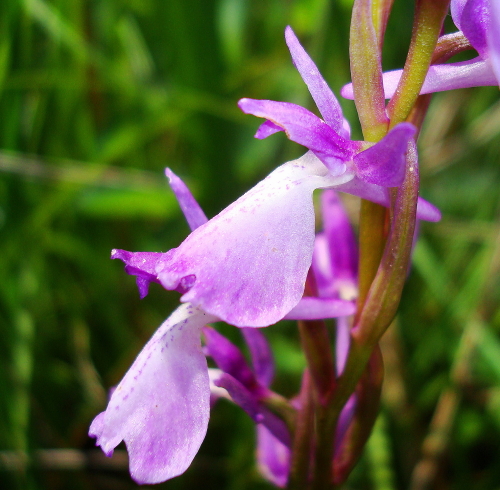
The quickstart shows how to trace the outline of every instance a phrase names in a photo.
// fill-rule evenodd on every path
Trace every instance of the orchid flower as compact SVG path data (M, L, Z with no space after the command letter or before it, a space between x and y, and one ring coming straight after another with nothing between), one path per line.
M210 379L205 356L201 348L200 337L202 328L208 323L218 321L219 317L207 313L200 307L187 302L179 307L159 328L143 349L111 396L106 410L98 415L92 423L89 432L107 456L111 456L115 447L123 440L128 447L131 475L138 483L158 483L183 473L190 464L204 439L208 424L210 403ZM232 371L227 367L231 352L223 338L214 331L205 329L205 337L210 340L212 354L218 349L223 367L229 372L217 377L219 385L231 393L233 399L257 420L266 424L275 436L284 442L288 436L285 426L276 416L260 406L255 394L259 392L257 381L253 383L255 389L248 391L249 384L237 369ZM334 298L305 298L286 315L292 319L331 318L353 314L355 307L352 301ZM191 228L195 229L203 225L207 220L203 212L183 182L167 169L171 185ZM138 275L138 289L142 294L149 281L150 261L154 254L134 253L126 263L127 272ZM272 376L268 363L261 359L256 371L260 386L268 387ZM113 251L112 257L123 256L124 252ZM257 338L254 342L254 358L257 358ZM250 344L251 333L247 331L247 340Z
M470 60L460 62L432 65L429 70L420 93L424 94L462 88L500 85L500 3L496 0L451 0L451 13L454 23L468 40L471 46L478 52L478 56ZM395 70L384 73L383 77L385 97L390 98L394 94L403 70ZM353 99L352 83L342 87L341 95L349 99Z
M236 326L266 326L277 322L297 306L302 297L307 272L311 263L314 240L314 212L311 193L317 188L334 188L389 206L388 187L400 185L403 177L407 144L416 130L409 122L398 125L382 140L371 147L369 143L351 141L337 100L296 38L291 29L287 28L286 34L292 57L324 116L326 123L305 109L290 103L241 99L240 106L246 111L269 119L261 127L257 135L267 135L282 129L293 139L307 146L311 150L300 158L280 166L256 186L212 219L195 229L179 247L164 253L114 251L112 257L125 261L127 273L136 274L141 297L146 296L150 282L158 282L166 289L182 292L181 301L199 306L206 312ZM440 220L439 210L421 199L417 211L419 219Z
M321 161L333 176L345 176L345 182L339 182L334 188L389 206L387 187L395 187L401 184L404 172L404 156L408 143L415 133L415 129L410 123L402 123L396 126L377 144L351 140L349 136L349 126L344 117L338 101L312 60L300 44L292 29L288 26L285 31L285 38L294 64L310 92L323 118L318 117L305 108L292 103L267 100L241 99L238 106L246 113L267 119L259 128L255 136L261 139L280 131L285 131L289 139L309 148Z

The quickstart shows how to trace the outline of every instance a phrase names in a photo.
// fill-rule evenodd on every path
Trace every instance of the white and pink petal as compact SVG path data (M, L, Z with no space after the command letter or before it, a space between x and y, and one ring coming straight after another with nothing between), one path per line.
M109 457L120 442L124 441L128 450L131 476L139 483L158 483L179 475L187 469L197 452L205 436L209 419L210 391L206 359L200 346L200 329L206 323L217 319L188 303L180 306L159 328L143 349L112 395L106 410L95 418L89 430L89 435L96 438L96 443Z
M314 239L314 210L311 196L315 189L338 186L354 177L348 172L337 178L332 177L326 168L312 153L308 152L299 159L280 166L265 179L218 215L192 232L179 247L168 252L157 262L156 271L157 278L166 289L186 289L181 301L194 303L206 311L233 325L259 327L276 323L294 307L302 297L305 280L311 261Z

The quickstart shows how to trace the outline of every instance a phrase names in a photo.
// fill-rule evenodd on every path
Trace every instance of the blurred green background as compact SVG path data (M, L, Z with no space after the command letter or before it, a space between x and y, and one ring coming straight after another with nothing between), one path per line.
M149 296L140 302L133 277L125 276L121 263L109 260L110 249L162 251L177 246L189 231L163 175L165 165L184 178L209 216L213 216L279 164L305 151L280 134L260 142L252 137L260 121L239 112L236 103L241 96L292 101L315 110L306 88L291 63L283 38L284 26L291 24L336 93L349 80L348 39L351 0L5 0L0 3L0 418L0 489L128 489L137 487L129 478L123 446L110 461L100 455L87 435L89 421L105 407L107 390L118 382L146 340L175 307L179 296L153 285ZM442 209L444 219L438 224L423 224L398 320L384 340L386 378L381 415L368 448L345 488L359 489L494 489L500 487L500 330L499 287L500 252L499 203L500 108L497 87L441 93L434 98L420 141L422 194ZM253 423L238 409L222 401L213 412L206 440L188 473L158 488L268 489L255 468ZM284 323L266 330L275 350L278 373L275 388L291 396L297 388L303 363L293 324ZM412 2L396 0L383 57L385 69L403 66L411 30ZM341 101L356 138L360 136L352 101ZM223 331L238 343L240 333L228 326ZM347 201L355 219L357 202Z

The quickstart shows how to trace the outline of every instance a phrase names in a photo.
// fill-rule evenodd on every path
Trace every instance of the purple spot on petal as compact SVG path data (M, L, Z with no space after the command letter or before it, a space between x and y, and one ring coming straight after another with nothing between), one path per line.
M176 291L180 293L180 294L184 294L190 290L192 288L196 281L196 275L192 274L191 274L181 278L176 289Z

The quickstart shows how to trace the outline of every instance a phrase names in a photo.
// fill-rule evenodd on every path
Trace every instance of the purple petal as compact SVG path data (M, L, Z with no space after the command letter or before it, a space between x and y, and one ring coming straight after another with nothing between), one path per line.
M212 409L215 404L220 398L224 398L230 400L231 398L227 390L216 385L218 381L223 374L222 370L215 368L208 368L209 381L210 391L210 408Z
M191 288L182 296L181 301L191 302L228 323L238 326L265 326L276 323L298 303L303 293L305 280L311 261L314 238L314 210L311 196L314 189L338 185L352 178L348 173L336 178L330 176L326 168L310 152L299 159L282 165L242 197L204 225L195 230L179 247L163 255L156 268L157 278L166 289L177 289L181 281L187 277L192 278Z
M356 172L358 177L367 182L385 187L395 187L400 186L404 178L406 159L405 155L408 144L415 134L416 129L411 123L401 123L397 125L380 141L366 150L359 153L353 159L356 166Z
M490 0L491 18L490 20L491 24L488 34L488 43L490 62L499 85L500 85L500 3L496 0Z
M457 27L461 30L461 19L463 10L468 0L451 0L450 8L452 17L454 22Z
M125 264L125 270L127 274L133 275L137 276L136 281L140 296L141 299L147 296L150 282L155 282L159 283L155 271L157 263L163 254L156 252L130 252L118 249L113 249L111 253L111 259L121 259Z
M340 297L341 299L350 300L354 298L353 291L357 290L356 289L358 264L358 257L357 242L353 230L346 212L338 195L334 190L324 190L321 196L321 206L323 226L328 246L331 269L337 283L337 293L334 297Z
M482 58L488 57L487 34L490 24L490 17L489 0L468 0L465 4L462 9L460 20L460 28L471 44L478 52Z
M355 305L352 301L348 301L337 299L320 298L310 297L303 297L300 301L283 319L296 320L313 320L335 318L352 315L355 311Z
M265 425L273 435L284 444L290 446L290 435L284 422L260 404L258 398L241 384L240 382L225 372L219 379L215 381L215 384L227 390L234 402L238 405L257 423Z
M285 38L292 57L293 62L307 86L325 122L337 133L345 138L349 137L344 128L344 119L341 107L337 99L324 79L315 64L301 45L291 27L287 26L285 30Z
M345 436L354 416L357 404L357 399L356 394L353 394L348 400L346 404L343 408L340 414L337 426L335 437L335 453L337 454L342 447L342 443Z
M109 457L122 439L126 443L129 454L131 476L139 483L158 483L181 474L187 469L204 439L208 423L210 390L206 361L200 346L200 329L205 323L216 319L189 304L181 306L163 323L143 349L112 395L106 411L98 415L90 427L89 435L97 438L96 443Z
M484 86L494 86L499 84L492 67L491 61L477 57L473 59L461 62L436 65L430 67L420 94L424 94L456 89ZM397 87L402 74L402 70L394 70L383 74L385 98L388 99L393 96ZM354 99L353 95L352 84L347 84L341 90L342 96L347 99Z
M499 83L493 71L490 61L476 57L476 58L462 62L434 65L430 67L422 89L421 94L431 93L463 88L467 88L483 86L497 86ZM389 81L385 94L387 99L391 97L397 84L397 80ZM384 73L384 86L386 81L386 77ZM394 80L394 74L389 77ZM391 75L390 71L387 75Z
M169 181L169 183L174 193L191 230L192 231L207 222L208 220L205 214L183 181L168 168L166 168L165 173Z
M210 356L221 370L229 374L237 380L251 392L259 391L259 386L252 371L250 369L245 358L239 349L225 337L214 329L208 326L203 328L203 334L205 338L205 346L206 354Z
M462 88L466 88L484 86L493 86L498 85L498 81L495 76L490 62L477 57L476 58L462 62L434 65L430 67L422 89L421 94L431 93ZM385 74L384 76L384 85L385 83ZM389 93L386 92L386 98Z
M215 381L215 385L225 389L229 394L234 403L239 406L257 423L262 421L263 417L260 408L258 398L252 393L241 383L228 373L224 373Z
M257 427L257 461L259 470L263 477L276 486L282 488L286 486L289 474L291 453L290 449L271 434L267 428L259 424Z
M259 329L253 328L242 328L241 330L251 355L253 369L257 380L260 384L266 388L270 386L274 376L274 363L272 351L263 333Z
M329 244L325 233L321 232L316 234L312 262L311 267L313 272L319 298L334 298L338 296L337 286L335 281L332 263L329 248Z
M339 376L343 373L345 365L349 351L350 345L350 330L349 319L346 317L341 317L337 319L335 349L336 347L336 362L337 376Z
M350 100L354 100L353 85L352 83L348 83L341 88L340 93L343 98ZM386 74L392 72L388 72L383 74L384 85L385 97L388 98L387 95L387 89ZM402 70L397 70L400 72L399 76L398 81L401 76L402 72ZM397 87L397 82L396 85Z
M390 207L390 200L387 188L365 182L355 177L355 178L347 182L336 187L336 190L348 193L371 201L386 207ZM417 219L434 222L441 220L441 213L435 206L421 198L419 198L417 208Z
M273 123L272 121L266 120L265 122L260 125L255 135L255 138L262 139L264 139L271 135L284 130L283 128Z
M437 222L441 220L441 213L438 208L431 203L424 199L419 196L417 203L417 210L416 219L421 220L433 222Z
M322 120L306 109L298 105L286 102L279 102L267 100L241 99L238 104L243 112L268 119L285 131L289 139L308 148L329 168L332 175L341 175L345 170L345 162L351 159L356 150L360 149L360 144L349 140L341 136Z

